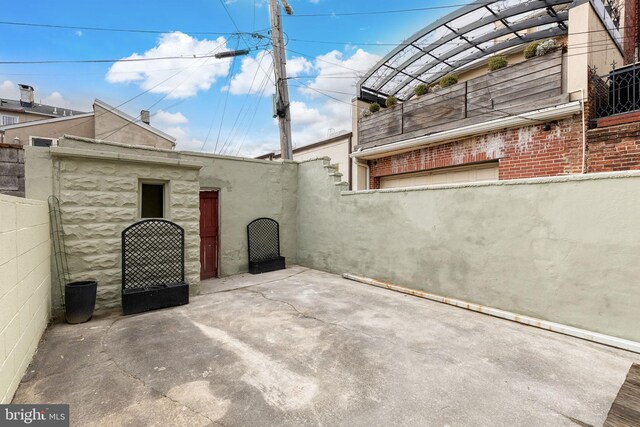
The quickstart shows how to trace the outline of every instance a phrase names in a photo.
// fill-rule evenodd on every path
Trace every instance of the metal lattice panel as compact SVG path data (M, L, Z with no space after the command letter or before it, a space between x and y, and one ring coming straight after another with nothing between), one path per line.
M615 70L608 74L602 77L594 76L591 89L591 94L595 103L595 118L599 118L636 111L640 110L640 63L638 63Z
M518 49L529 42L568 34L568 10L574 4L574 0L477 0L443 17L409 37L378 62L358 83L358 98L369 101L378 101L392 95L402 101L412 96L414 86L420 83L431 84L446 74L460 72L495 54ZM614 40L621 47L617 22L601 0L590 0Z
M122 233L122 283L123 289L145 289L184 282L184 229L173 222L157 219L139 221L125 229Z
M279 236L279 224L275 220L268 218L260 218L251 222L247 227L249 254L249 262L269 260L280 257Z

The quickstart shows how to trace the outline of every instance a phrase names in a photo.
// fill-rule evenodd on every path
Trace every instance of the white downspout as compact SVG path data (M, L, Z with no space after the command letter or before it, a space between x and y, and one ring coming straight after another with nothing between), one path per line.
M581 96L582 118L582 162L581 173L584 174L586 173L586 134L585 111L585 107L584 88L580 89Z

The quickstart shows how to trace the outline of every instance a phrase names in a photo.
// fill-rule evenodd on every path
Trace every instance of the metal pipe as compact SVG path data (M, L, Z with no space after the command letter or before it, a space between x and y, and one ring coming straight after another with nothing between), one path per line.
M387 289L454 306L509 320L531 326L563 334L638 353L640 353L640 343L628 340L557 323L518 314L495 308L451 298L443 297L438 295L411 289L365 277L344 273L343 278L369 285Z
M586 134L585 111L585 107L584 88L580 89L581 96L582 118L582 164L581 173L584 174L586 173Z

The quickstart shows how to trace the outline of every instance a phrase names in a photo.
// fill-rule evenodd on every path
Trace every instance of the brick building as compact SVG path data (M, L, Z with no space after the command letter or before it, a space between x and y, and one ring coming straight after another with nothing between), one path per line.
M354 106L354 133L352 155L356 189L390 188L423 185L539 177L633 169L640 169L640 121L640 67L636 68L638 37L636 4L629 1L616 7L598 0L572 2L560 0L552 2L514 3L506 6L477 1L456 11L418 32L388 54L360 80ZM443 88L440 78L453 75L458 79L455 84ZM490 71L489 67L496 56L508 66ZM369 113L368 108L374 101L383 107L379 112ZM387 109L384 104L390 96L399 102ZM414 91L419 84L428 90L419 95ZM534 43L542 43L537 49L529 47ZM613 64L617 69L607 74Z

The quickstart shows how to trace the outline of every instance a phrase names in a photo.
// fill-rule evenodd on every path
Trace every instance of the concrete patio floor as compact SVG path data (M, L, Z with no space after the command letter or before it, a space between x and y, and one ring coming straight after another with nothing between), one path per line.
M14 397L14 403L70 403L72 425L87 426L325 425L520 426L602 425L632 362L640 360L639 355L394 292L345 280L338 276L294 266L286 270L254 276L244 275L203 282L203 295L193 298L190 305L125 317L117 313L100 316L83 325L56 324L45 333L36 356Z

